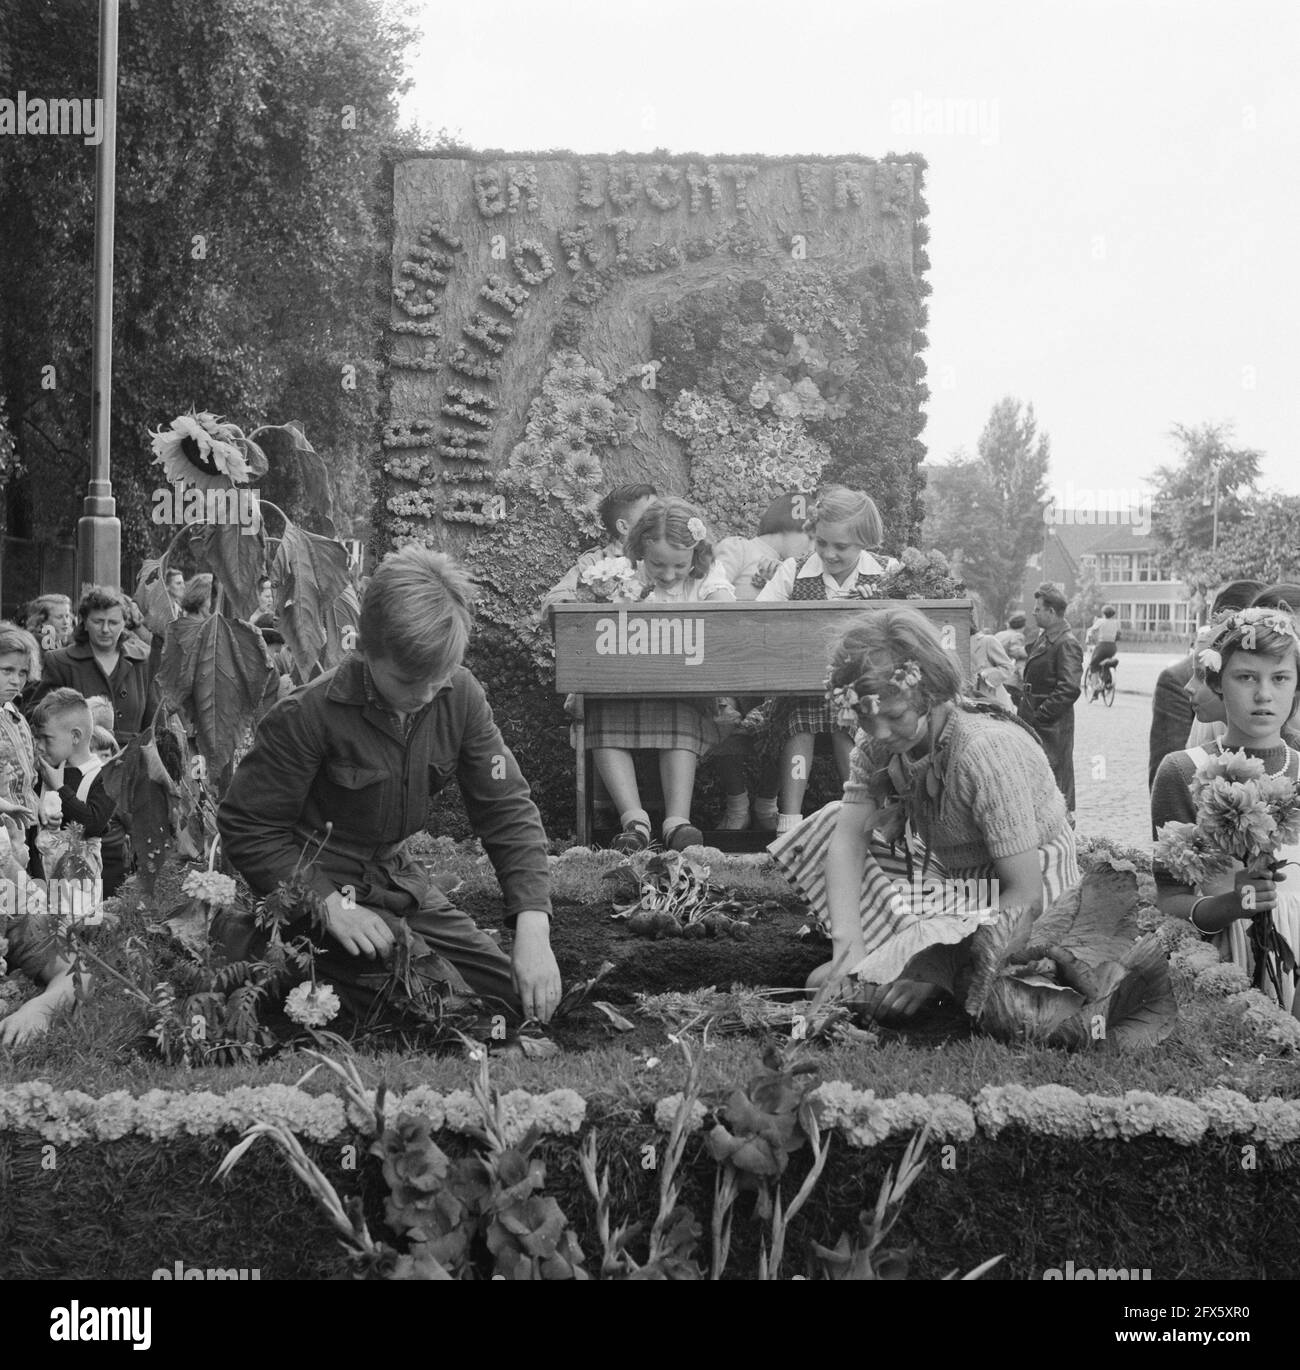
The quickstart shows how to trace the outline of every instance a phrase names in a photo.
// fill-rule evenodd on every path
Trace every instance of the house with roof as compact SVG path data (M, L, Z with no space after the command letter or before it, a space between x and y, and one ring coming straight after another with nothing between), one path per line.
M1183 641L1189 637L1195 620L1191 586L1175 579L1163 561L1155 537L1130 523L1099 522L1082 510L1078 518L1070 517L1074 511L1062 511L1058 521L1045 526L1042 550L1030 560L1023 583L1023 602L1027 610L1032 604L1033 591L1045 580L1056 584L1068 598L1073 598L1090 571L1106 600L1115 606L1123 637L1128 643Z

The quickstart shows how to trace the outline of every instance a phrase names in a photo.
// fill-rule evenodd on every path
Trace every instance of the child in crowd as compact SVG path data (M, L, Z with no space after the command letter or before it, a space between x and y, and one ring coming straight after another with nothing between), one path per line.
M24 829L36 823L38 802L35 792L36 760L32 734L13 702L30 679L39 675L39 650L32 635L10 623L0 623L0 767L4 768L0 789L0 887L0 965L21 971L46 986L43 991L0 1020L0 1047L15 1047L47 1030L56 1013L76 1002L72 963L59 952L52 919L18 900L18 891L25 889L29 852Z
M26 613L26 630L32 634L43 652L53 651L69 645L72 639L74 620L70 597L58 594L48 594L40 596L31 602Z
M49 821L36 838L37 858L47 879L56 878L58 861L69 846L62 830L72 823L81 825L92 877L99 878L103 873L101 840L107 831L116 806L104 787L102 772L103 761L92 754L93 715L83 695L69 687L61 687L44 696L33 712L32 723L42 781L42 816Z
M665 810L662 834L665 846L678 850L702 842L702 833L689 822L697 759L718 736L711 717L717 702L662 698L643 699L594 701L589 705L587 735L598 772L615 803L622 830L612 845L623 853L644 849L651 840L651 821L640 800L632 751L641 748L657 750ZM627 537L626 555L636 563L639 580L645 588L641 598L652 603L677 603L734 601L736 595L724 570L715 566L707 527L693 506L680 498L666 497L649 504Z
M1007 683L1015 677L1015 663L994 635L987 633L972 620L970 630L971 693L974 698L989 701L1009 711L1014 711L1015 707L1007 690Z
M883 563L871 554L880 548L884 532L877 507L867 493L829 485L822 493L806 527L813 535L813 551L800 560L789 559L782 564L756 597L760 601L822 601L855 597L870 598L875 583L898 564L887 557ZM827 701L816 697L777 701L770 711L769 746L780 745L780 796L758 796L755 803L756 826L781 833L792 829L799 824L813 756L815 734L830 733L840 780L847 780L854 735L839 726Z
M735 536L722 539L714 547L715 564L727 574L738 601L753 601L785 560L806 556L812 542L806 528L810 497L800 492L786 492L771 502L763 514L755 538ZM750 824L750 808L746 764L752 748L751 735L735 731L708 755L716 765L726 794L725 814L717 826L723 830L745 830ZM776 760L768 757L759 783L760 792L774 795L777 787ZM746 698L734 702L739 716L762 704L759 698Z
M1014 676L1006 683L1013 689L1019 690L1023 684L1023 663L1027 658L1026 631L1027 617L1025 613L1018 611L1009 616L1006 627L993 635L1012 660L1014 668Z
M753 601L784 562L805 557L812 547L807 527L811 498L802 492L787 492L770 502L761 519L756 537L750 538L734 536L722 539L714 547L715 564L725 571L739 601Z
M625 556L624 544L630 530L658 493L652 484L636 483L615 487L601 501L597 511L609 539L604 547L591 549L583 553L560 581L548 591L542 602L540 613L543 623L552 604L578 601L583 572L601 560Z
M126 877L130 860L129 833L121 815L115 812L100 840L103 865L103 880L105 897L109 897L118 890ZM112 728L114 713L111 702L104 696L91 696L85 700L92 717L91 751L104 763L117 755L119 750Z
M34 745L30 728L15 702L30 681L40 676L40 656L37 644L31 634L11 623L0 621L0 810L14 845L16 858L25 871L27 864L26 831L37 824L38 804L35 788L37 775Z
M1300 779L1300 752L1288 744L1284 731L1300 706L1300 639L1293 616L1280 610L1253 608L1232 613L1217 630L1208 649L1200 650L1198 662L1207 685L1222 701L1228 727L1222 738L1208 745L1170 753L1161 760L1152 789L1151 806L1153 836L1168 822L1196 823L1198 817L1190 786L1199 768L1212 757L1230 751L1263 761L1265 774L1283 774L1293 781ZM1228 873L1209 877L1197 887L1179 880L1157 860L1153 864L1159 909L1167 917L1187 918L1193 929L1213 942L1222 958L1250 972L1257 987L1270 991L1252 944L1250 922L1261 910L1271 910L1275 929L1295 953L1300 951L1300 893L1278 893L1272 870L1248 870L1238 861ZM1281 970L1282 1005L1300 1017L1295 970ZM1300 861L1300 844L1279 847L1277 861Z

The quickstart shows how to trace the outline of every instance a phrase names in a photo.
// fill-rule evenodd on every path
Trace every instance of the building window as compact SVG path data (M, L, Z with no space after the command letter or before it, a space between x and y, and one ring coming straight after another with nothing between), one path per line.
M1129 554L1119 554L1109 553L1100 555L1098 579L1100 583L1123 583L1133 580L1130 567L1132 559Z

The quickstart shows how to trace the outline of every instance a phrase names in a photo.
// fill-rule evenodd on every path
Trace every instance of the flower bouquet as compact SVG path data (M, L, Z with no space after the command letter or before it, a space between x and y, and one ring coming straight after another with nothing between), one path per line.
M615 602L636 599L640 584L635 567L627 557L618 556L601 558L583 570L579 578L580 586L586 589L595 600Z
M1283 773L1266 775L1263 762L1240 751L1226 751L1205 761L1190 784L1197 817L1195 824L1167 823L1158 830L1153 861L1185 883L1198 886L1211 876L1227 873L1238 860L1250 875L1275 875L1287 862L1277 859L1278 848L1300 839L1300 786ZM1296 972L1295 951L1276 929L1270 909L1262 909L1252 918L1249 939L1256 963L1255 986L1262 988L1266 978L1282 1003L1281 974Z

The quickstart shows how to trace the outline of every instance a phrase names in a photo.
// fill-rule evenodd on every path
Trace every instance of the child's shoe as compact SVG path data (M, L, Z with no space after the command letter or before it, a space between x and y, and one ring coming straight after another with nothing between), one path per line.
M775 833L777 829L778 814L777 803L775 799L765 799L760 796L755 800L753 816L753 826L755 830Z
M703 844L703 834L698 828L688 822L682 822L669 829L666 824L663 838L665 847L672 850L681 851L690 846Z
M625 824L621 832L616 835L611 844L614 850L626 855L644 850L649 846L651 834L648 824L635 820Z

